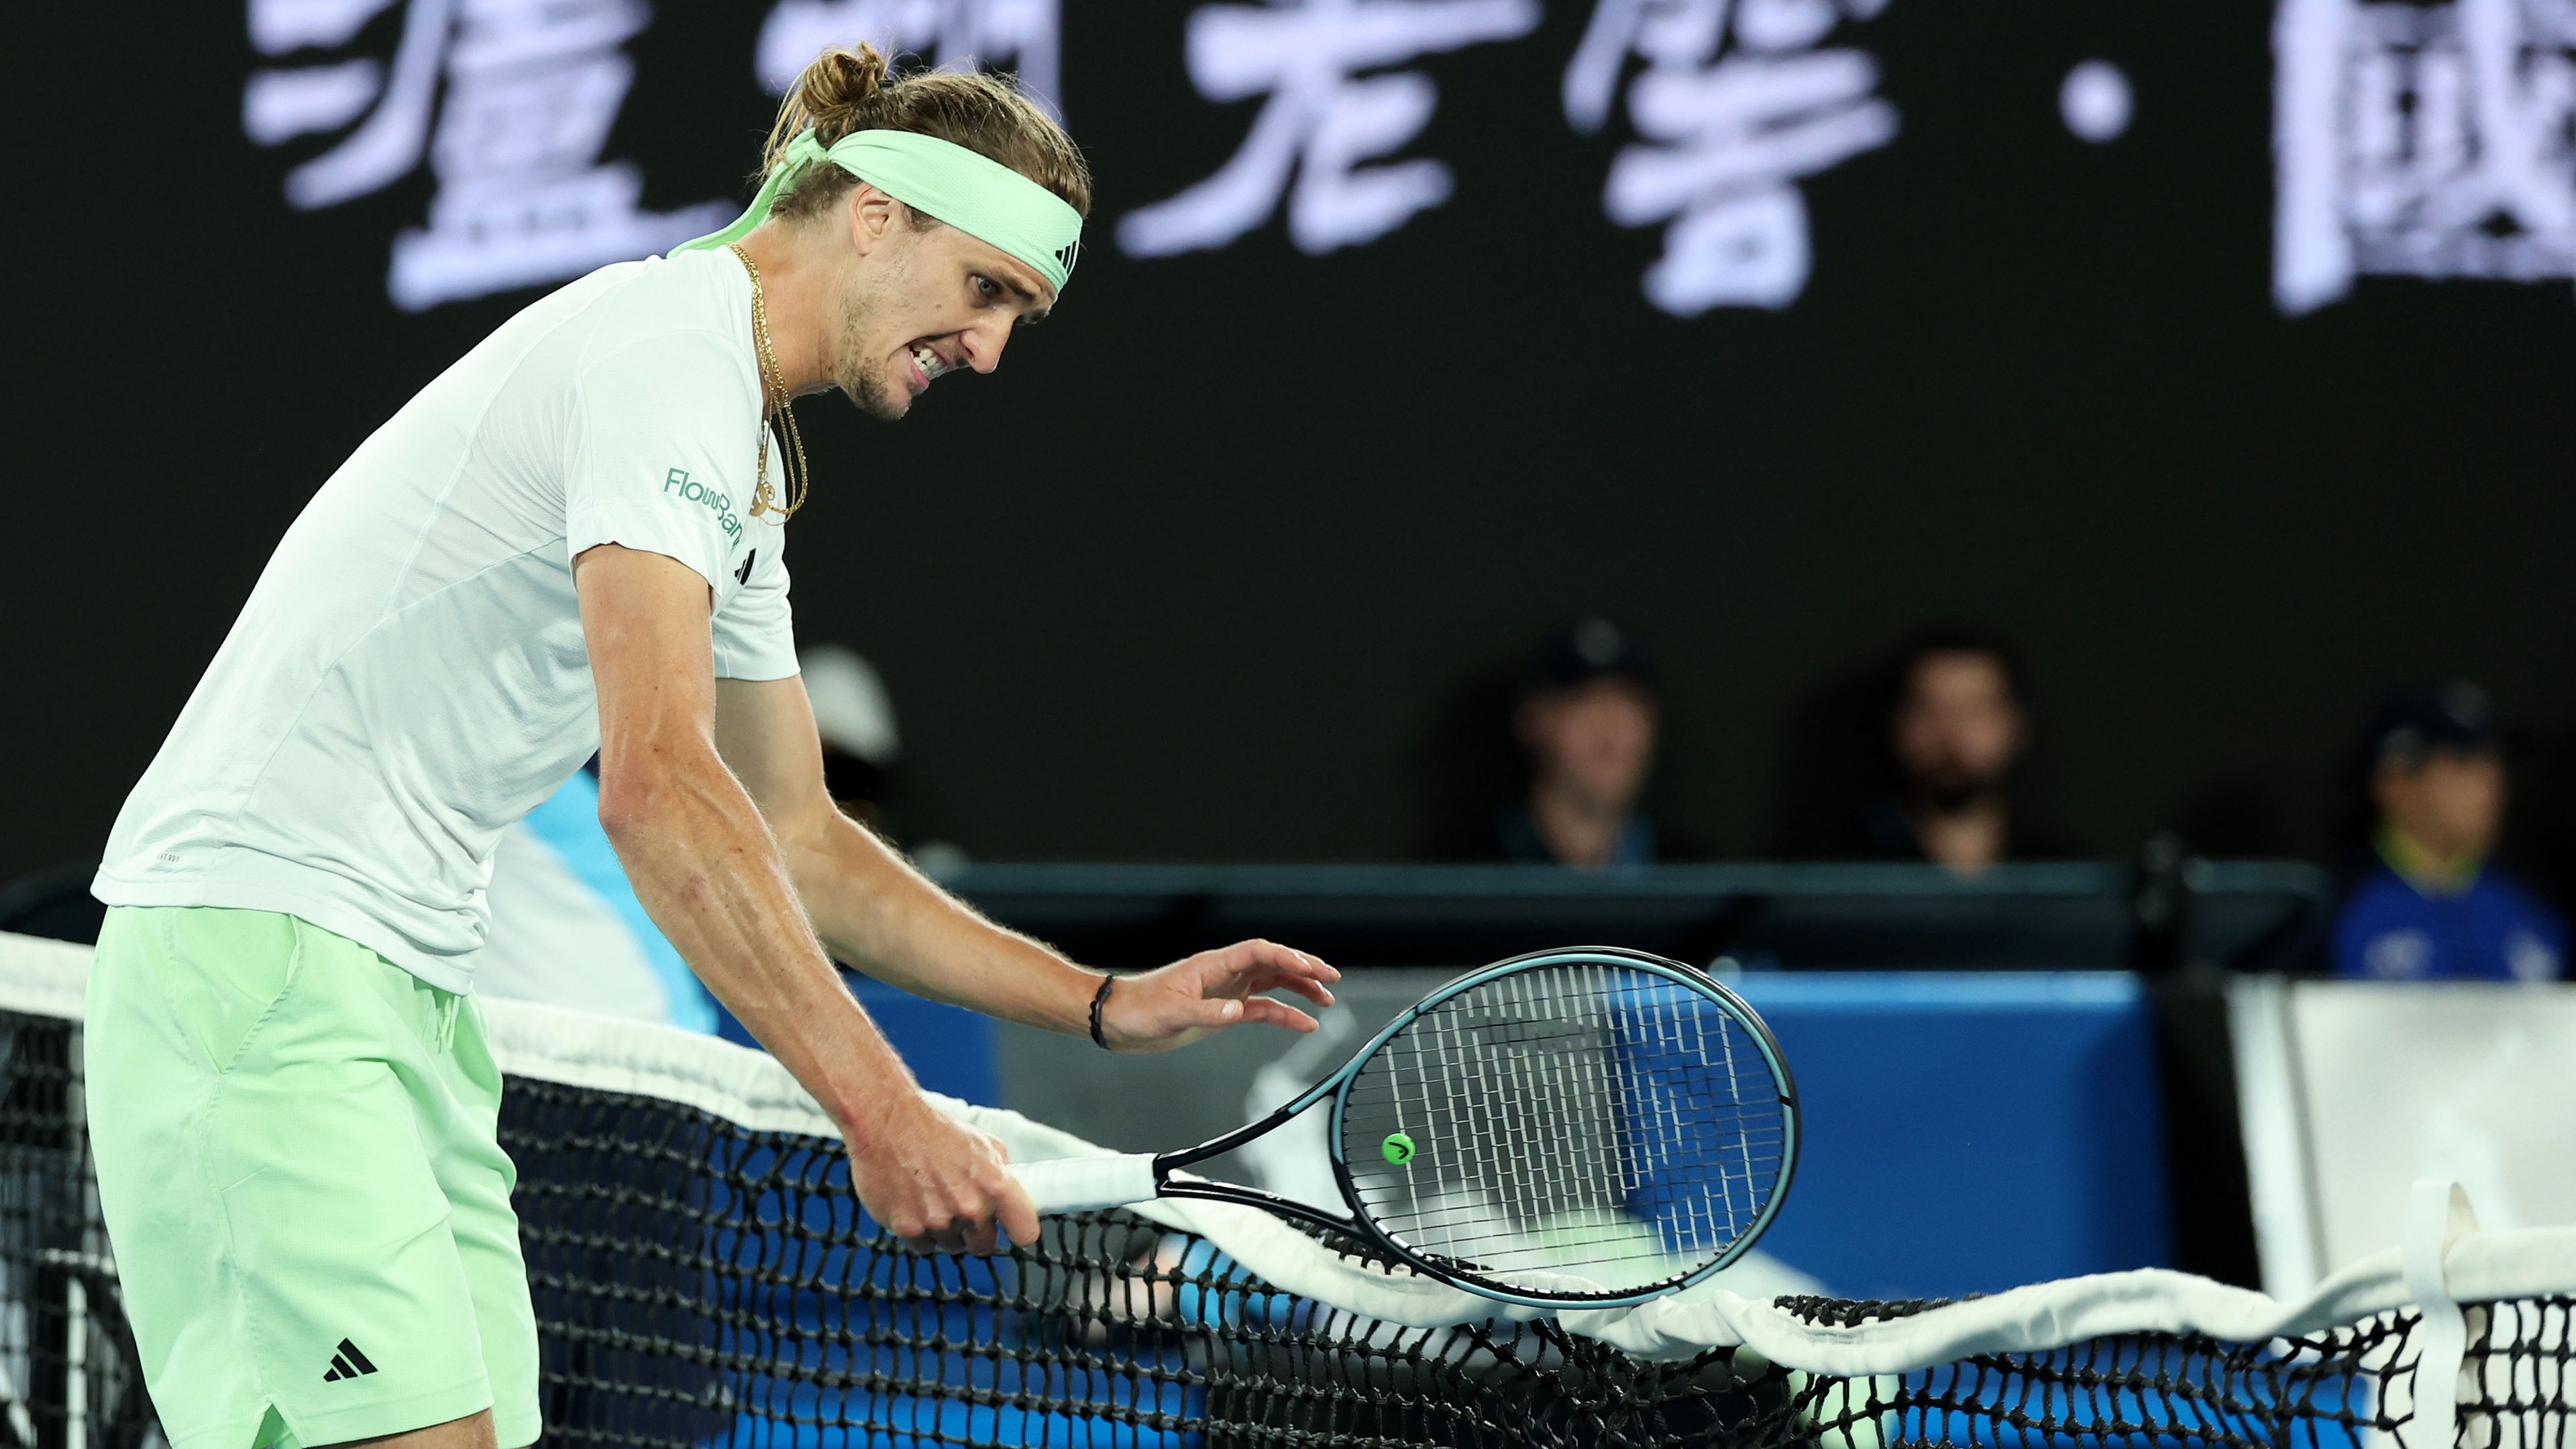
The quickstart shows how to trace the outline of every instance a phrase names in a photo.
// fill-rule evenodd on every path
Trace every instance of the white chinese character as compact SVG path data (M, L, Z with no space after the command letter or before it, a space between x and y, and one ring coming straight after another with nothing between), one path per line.
M1873 94L1878 76L1873 59L1857 49L1813 49L1846 16L1865 20L1885 7L1882 0L1716 0L1600 0L1564 79L1565 112L1576 129L1591 133L1605 124L1630 57L1646 61L1626 90L1626 111L1641 144L1624 147L1614 160L1605 189L1605 213L1626 227L1668 222L1664 256L1645 273L1644 292L1662 310L1688 317L1721 306L1785 307L1801 294L1810 270L1807 217L1795 180L1892 141L1899 125L1894 107Z
M1210 5L1194 10L1187 27L1188 72L1201 95L1214 103L1270 94L1237 153L1212 176L1171 198L1122 217L1117 234L1126 252L1148 256L1222 247L1264 223L1287 197L1289 236L1309 254L1374 240L1449 197L1453 180L1442 162L1420 158L1373 166L1360 164L1392 153L1419 135L1436 105L1436 85L1415 71L1362 75L1430 54L1526 35L1541 18L1537 0L1275 0L1266 6Z
M405 14L401 37L390 70L372 57L254 72L244 92L245 134L258 145L276 145L301 134L337 130L364 116L364 123L329 152L296 168L286 180L289 203L302 210L328 207L383 188L418 164L426 144L444 51L456 0L415 0ZM306 48L338 49L349 44L367 23L396 0L250 0L249 28L254 47L273 58Z
M772 94L783 94L809 62L827 46L868 41L888 55L919 54L943 65L971 64L993 69L1006 60L1026 91L1060 116L1060 21L1057 0L780 0L763 23L754 63L760 81Z
M2568 0L2456 0L2452 4L2358 3L2354 0L2283 0L2274 16L2276 196L2274 294L2280 310L2296 315L2341 298L2358 274L2539 280L2576 278L2576 152L2571 152L2571 126L2576 124L2576 4Z
M244 130L260 145L357 124L335 147L289 173L286 196L299 209L325 208L383 189L427 160L438 182L426 229L407 230L394 239L388 293L406 311L567 278L611 262L647 255L723 224L730 208L720 200L661 214L640 208L641 176L631 164L598 161L634 74L621 46L651 21L645 0L406 0L400 36L390 66L366 56L255 72L244 94ZM251 0L250 29L254 46L271 57L309 48L341 50L396 0Z

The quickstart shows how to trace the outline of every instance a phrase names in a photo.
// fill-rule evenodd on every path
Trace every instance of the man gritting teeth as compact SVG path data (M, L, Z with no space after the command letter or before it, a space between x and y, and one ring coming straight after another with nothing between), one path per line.
M933 381L954 368L927 344L915 343L912 349L912 358L921 367L926 380Z

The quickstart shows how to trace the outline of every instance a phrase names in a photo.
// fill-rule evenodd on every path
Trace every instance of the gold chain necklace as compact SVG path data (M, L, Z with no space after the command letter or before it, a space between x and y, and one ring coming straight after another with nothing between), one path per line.
M766 472L771 433L764 415L759 428L757 477L750 513L755 516L774 511L783 525L802 506L810 492L810 472L792 412L792 406L773 352L766 320L764 289L757 266L740 244L729 244L728 248L747 270L752 286L752 306L758 362L766 412L774 412L782 419L794 459L793 471L788 473L786 456L782 455L782 473L786 473L791 495L783 508L778 506Z

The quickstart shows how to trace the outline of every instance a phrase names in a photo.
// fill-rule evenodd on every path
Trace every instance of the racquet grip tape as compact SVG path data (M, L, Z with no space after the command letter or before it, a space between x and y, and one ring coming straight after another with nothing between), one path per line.
M1118 1207L1151 1200L1158 1195L1154 1156L1149 1153L1063 1159L1013 1165L1010 1169L1020 1180L1042 1216Z

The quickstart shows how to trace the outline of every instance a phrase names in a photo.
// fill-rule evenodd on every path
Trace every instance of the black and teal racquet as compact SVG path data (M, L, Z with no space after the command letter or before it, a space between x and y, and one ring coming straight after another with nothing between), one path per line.
M1719 1270L1749 1248L1774 1217L1792 1178L1800 1139L1795 1084L1773 1036L1744 1000L1702 971L1642 952L1589 946L1536 953L1484 967L1445 984L1375 1035L1344 1068L1256 1123L1182 1151L1032 1163L1016 1168L1043 1213L1077 1212L1167 1197L1247 1203L1354 1235L1444 1281L1507 1302L1547 1306L1624 1306L1685 1287ZM1179 1172L1251 1141L1329 1103L1329 1146L1347 1217L1272 1193Z

